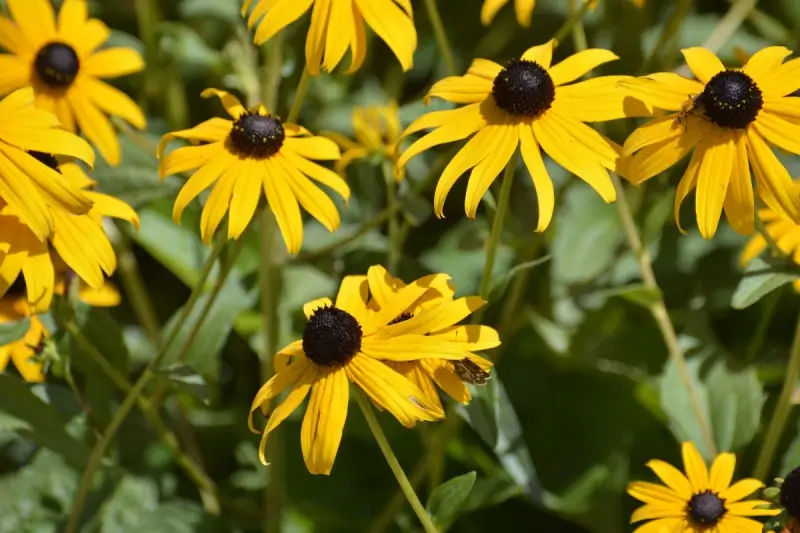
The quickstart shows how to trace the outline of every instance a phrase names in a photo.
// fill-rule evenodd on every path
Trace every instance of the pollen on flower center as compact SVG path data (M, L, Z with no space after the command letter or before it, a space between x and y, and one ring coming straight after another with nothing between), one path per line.
M763 104L762 91L751 77L741 71L727 70L715 75L708 83L698 100L702 107L706 116L715 124L722 127L739 129L744 128L755 120Z
M57 172L61 173L60 169L59 164L54 155L48 153L31 150L27 153L40 162Z
M555 85L547 70L534 61L512 59L496 77L493 84L493 95L498 106L509 114L530 117L537 117L551 107L555 97Z
M688 504L688 513L690 518L694 525L705 526L713 526L720 520L727 511L725 504L725 500L721 498L714 492L707 490L705 492L693 495Z
M781 503L791 516L800 520L800 466L791 471L785 478L781 488L781 494L780 499Z
M331 367L345 365L361 349L362 329L357 319L347 312L338 308L328 306L317 309L308 320L303 333L302 342L304 353L311 361L321 366Z
M246 111L234 123L230 133L230 139L236 151L246 156L261 158L277 153L285 140L285 133L282 123L278 118L271 115L263 115L255 111Z
M59 89L63 89L70 86L76 78L80 67L80 61L78 55L72 47L66 44L58 42L51 42L41 48L35 58L34 65L35 70L42 82L53 88Z

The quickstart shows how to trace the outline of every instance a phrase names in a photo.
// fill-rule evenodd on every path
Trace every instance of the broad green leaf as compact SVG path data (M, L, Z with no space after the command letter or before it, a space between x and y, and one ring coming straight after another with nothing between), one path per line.
M176 386L178 389L195 397L207 404L210 402L210 392L207 384L204 378L193 369L190 365L177 363L157 370L160 377L166 380L172 385Z
M183 500L176 500L163 503L158 508L142 517L138 530L150 533L213 533L224 529L218 518L207 515L197 503Z
M158 25L161 36L160 43L161 52L166 60L173 68L178 70L183 78L196 78L215 70L220 64L222 60L222 53L207 46L201 36L190 26L180 23L165 22ZM224 4L224 2L218 2L218 4Z
M125 476L121 481L112 495L105 503L101 511L101 533L128 533L132 531L148 531L148 529L143 529L141 525L149 514L153 513L158 508L158 487L153 480L143 477Z
M0 410L10 416L25 422L29 427L17 429L18 434L32 440L38 444L60 454L68 463L81 470L88 459L89 451L85 444L67 433L64 428L65 422L56 409L46 403L32 392L28 385L16 378L5 375L0 375Z
M473 471L466 474L450 479L434 489L429 498L426 507L429 513L437 525L445 525L454 521L457 517L472 489L476 480L476 472Z
M723 362L717 362L709 372L706 383L710 405L711 420L717 445L720 450L729 451L738 451L750 443L760 428L761 414L766 397L754 367L749 367L739 372L731 372Z
M687 360L686 368L688 380L684 380L683 373L679 371L679 367L673 359L669 360L659 381L659 390L662 408L669 420L670 427L678 440L682 441L689 440L695 443L703 456L707 459L711 458L711 451L707 449L701 428L702 423L697 417L702 416L706 424L710 424L708 392L699 375L700 368L704 361L702 357L694 357ZM697 409L687 388L687 381L694 392L697 403Z
M490 293L492 299L501 297L509 283L516 275L523 271L535 268L551 260L551 256L547 255L538 259L518 264L513 267L506 272L501 273L500 275L493 278Z
M643 307L648 308L662 298L661 292L656 288L652 288L648 287L643 284L633 284L628 286L605 290L595 293L605 297L618 296Z
M18 321L0 324L0 345L5 345L22 339L29 328L30 324L30 318L25 318Z
M731 304L733 308L742 309L754 304L767 294L781 287L786 284L797 280L799 276L786 273L770 271L772 267L760 258L755 258L747 267L744 275L733 295Z
M240 2L237 0L182 0L179 5L179 11L182 19L187 19L197 17L209 17L215 19L219 19L229 23L234 23L239 21L240 15Z

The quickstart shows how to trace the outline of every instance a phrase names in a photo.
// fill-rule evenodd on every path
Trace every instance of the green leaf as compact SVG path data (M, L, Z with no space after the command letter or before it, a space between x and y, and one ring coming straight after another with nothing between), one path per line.
M176 500L167 502L159 506L154 512L148 513L143 517L138 527L138 531L145 531L149 533L212 533L224 530L218 519L205 514L200 506L192 501Z
M770 292L798 279L798 276L785 273L769 271L772 267L760 258L755 258L747 267L745 271L745 275L740 282L735 291L732 298L731 306L736 309L743 309L752 305L758 301ZM765 273L752 274L753 272L763 272Z
M760 428L761 412L766 398L761 384L758 379L755 367L750 367L738 372L731 372L721 360L713 366L708 375L706 383L710 405L711 420L718 449L729 451L735 451L743 448L750 443Z
M631 302L647 308L662 299L661 291L657 288L652 288L648 287L643 284L632 284L627 286L601 291L595 294L606 297L619 296Z
M0 324L0 345L6 345L19 340L22 339L29 329L30 322L30 318L24 318L18 321Z
M500 297L513 277L519 273L529 269L532 269L551 260L551 256L547 255L538 259L521 263L493 278L490 293L490 301Z
M437 525L443 525L451 523L457 518L459 513L471 491L476 481L476 472L473 471L466 474L450 479L434 489L429 498L426 507L429 513Z
M158 374L182 391L187 393L199 399L207 404L210 402L210 394L206 380L189 365L179 363L170 365L158 370Z
M525 443L521 424L499 377L496 369L493 370L493 378L483 387L471 387L472 401L466 406L458 405L458 412L493 450L500 462L511 477L532 502L542 503L542 488L528 450Z
M101 533L128 533L132 531L146 531L141 526L147 516L158 508L158 487L155 482L147 478L142 477L126 476L121 481L112 495L104 505L101 511Z
M0 375L0 411L27 423L27 427L17 429L17 433L59 454L70 464L78 469L82 469L88 459L89 451L85 444L73 437L65 431L64 421L57 410L46 403L32 392L28 385L16 378L5 375Z

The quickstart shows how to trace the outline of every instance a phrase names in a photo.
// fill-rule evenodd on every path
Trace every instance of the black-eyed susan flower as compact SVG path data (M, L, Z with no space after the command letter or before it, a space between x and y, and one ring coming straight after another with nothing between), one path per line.
M529 27L531 23L532 13L535 6L535 0L514 0L515 15L519 24L525 27ZM484 0L481 15L481 23L488 26L492 21L499 10L509 2L509 0ZM586 0L592 10L595 8L599 0Z
M683 442L682 451L685 474L664 461L654 459L646 464L666 486L640 481L629 483L628 494L645 503L632 514L631 523L650 520L636 529L634 533L659 533L663 531L673 533L760 533L764 525L749 517L776 515L780 511L757 508L770 503L762 500L743 500L764 486L758 479L743 479L732 484L736 459L733 453L721 453L714 460L709 471L693 442Z
M70 185L53 170L30 155L29 151L40 151L71 156L84 161L91 165L94 161L94 153L88 143L76 136L61 129L56 117L49 112L34 108L34 94L32 89L22 89L14 92L0 101L0 209L7 204L15 211L20 221L29 228L38 240L44 240L51 231L52 225L49 209L51 205L76 214L86 213L91 206L91 201L80 189Z
M55 113L66 129L73 132L80 130L95 146L104 158L112 165L118 165L120 158L119 142L113 127L106 115L119 116L138 128L145 128L145 117L136 103L121 91L101 81L100 78L113 78L137 72L145 66L139 52L129 48L109 48L98 50L109 38L110 30L100 20L88 18L86 0L64 0L57 19L49 0L8 0L7 4L13 20L0 17L0 46L10 54L0 54L0 65L3 75L0 81L0 93L4 94L22 87L32 87L36 94L36 107ZM40 148L40 151L60 153L56 150Z
M362 389L373 402L393 415L404 427L412 427L419 421L434 421L445 415L416 385L387 366L381 361L406 361L433 358L459 361L469 356L469 349L462 343L453 341L446 336L426 335L441 322L457 323L458 309L445 310L438 316L421 316L398 323L404 312L447 278L443 273L424 277L386 296L381 306L371 300L368 276L348 276L343 280L335 302L323 297L303 306L307 321L301 340L292 343L278 353L275 359L276 374L259 391L252 402L250 427L253 432L252 416L259 408L268 418L260 446L260 459L267 465L264 451L268 435L311 393L301 429L301 446L307 469L313 474L328 474L331 470L340 442L347 412L350 382ZM286 390L290 390L285 400L273 410L270 402Z
M57 283L57 267L63 264L73 271L81 280L94 289L99 290L105 285L104 275L111 275L116 268L116 257L112 246L102 226L102 217L112 217L126 220L138 227L138 217L132 208L117 198L86 189L93 184L76 163L61 161L49 154L32 152L33 156L61 175L63 181L83 192L93 204L88 213L77 215L57 207L49 207L53 229L46 241L40 241L20 218L16 209L6 204L0 211L0 248L4 253L0 266L0 296L4 295L20 274L24 277L31 313L43 313L49 308Z
M434 200L435 213L441 218L446 196L461 175L472 169L467 188L465 206L467 217L474 218L482 196L519 147L525 164L533 180L539 203L538 232L546 229L552 217L554 206L554 188L543 162L540 147L557 163L586 181L609 203L616 199L615 189L607 170L616 168L620 147L583 123L647 114L647 109L639 102L625 96L615 85L626 77L617 76L599 77L575 83L571 83L599 65L618 58L609 50L593 49L580 52L551 67L553 41L528 49L521 58L509 61L505 67L484 59L474 60L466 75L449 77L437 82L428 93L428 97L436 97L465 106L452 110L430 112L414 121L402 136L433 128L434 130L413 143L399 158L398 166L402 168L411 158L435 146L471 137L443 171L436 188Z
M776 212L768 207L758 210L758 216L763 223L764 228L771 239L784 254L800 266L800 224L781 216ZM768 244L764 236L757 232L747 244L740 255L740 263L743 267L759 255L767 248ZM795 289L800 293L800 280L796 280L793 284ZM800 181L795 181L795 185L800 189Z
M491 349L501 345L497 331L486 325L457 325L461 321L486 304L485 300L475 296L471 296L454 299L454 287L443 277L430 290L393 320L392 325L404 323L405 333L421 333L455 343L469 353L464 359L455 361L443 359L429 358L412 361L386 361L386 364L407 378L421 390L429 401L438 407L442 405L436 385L457 401L466 405L471 399L471 394L465 383L483 385L490 377L491 362L472 352ZM376 310L392 301L395 295L407 286L403 281L390 275L383 267L375 266L368 271L369 290L372 296L371 303Z
M254 42L261 45L311 9L310 26L306 39L305 53L307 70L313 75L318 75L321 68L329 72L334 70L349 49L351 53L350 73L356 71L363 63L366 56L367 39L365 29L365 23L387 44L399 61L404 71L410 70L413 64L413 55L417 45L417 36L414 24L411 0L254 0L245 0L242 10L242 15L246 17L252 3L253 7L247 20L249 28L256 27Z
M5 325L29 318L30 322L27 330L23 337L8 344L0 346L0 372L4 372L8 365L9 361L13 362L14 366L25 381L32 383L42 382L45 378L41 362L37 361L35 357L45 338L49 334L40 319L36 316L30 316L28 305L23 295L8 294L0 299L0 324Z
M186 206L206 188L214 187L202 211L201 234L204 241L209 244L224 215L228 212L228 237L236 240L246 228L255 213L263 188L268 203L276 218L288 251L294 255L300 250L303 238L303 228L300 205L331 232L340 225L340 217L334 202L312 180L327 186L348 200L350 192L346 182L334 172L312 162L311 160L337 160L341 156L337 144L325 137L313 136L302 126L283 122L262 106L249 110L244 108L237 98L224 91L208 89L201 94L205 97L218 96L232 119L212 118L190 129L171 133L163 136L158 149L159 158L163 155L165 147L172 139L179 138L206 144L179 148L162 158L159 171L161 177L197 169L182 188L174 203L173 218L178 224Z
M787 171L774 154L770 144L794 153L800 153L800 99L786 97L800 87L800 59L782 63L792 51L783 47L768 47L754 54L742 69L727 69L711 51L698 47L683 50L683 55L696 79L689 79L673 73L659 73L620 82L620 87L634 97L669 112L656 118L634 131L624 144L624 157L620 164L623 174L634 183L640 183L668 169L694 149L688 167L678 185L674 205L676 222L681 203L696 188L695 210L700 233L706 239L714 237L723 209L731 226L739 233L748 234L754 230L754 192L751 176L751 167L761 200L782 216L800 222L800 195Z
M392 101L388 105L355 107L351 118L355 141L338 132L326 131L320 134L333 139L344 151L341 158L335 163L335 168L338 173L344 174L346 167L355 161L371 158L380 158L390 161L394 166L399 155L398 146L402 129L398 115L398 107L396 102ZM405 173L396 173L395 177L399 181L403 179Z

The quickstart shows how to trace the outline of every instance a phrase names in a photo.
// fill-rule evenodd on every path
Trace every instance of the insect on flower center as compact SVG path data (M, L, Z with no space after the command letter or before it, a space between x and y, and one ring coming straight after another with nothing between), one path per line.
M388 326L404 322L414 317L413 313L405 312L404 312L389 322L387 325Z
M694 525L705 526L715 526L727 511L725 504L725 500L721 498L714 492L707 490L705 492L693 495L688 504L688 511L689 517Z
M347 312L338 308L328 306L317 309L307 322L302 337L303 351L310 360L320 366L332 367L345 365L361 349L362 329L356 318Z
M738 129L744 128L755 120L763 104L762 92L753 79L742 71L727 70L717 74L709 81L699 99L705 114L714 124L723 127Z
M56 159L52 154L31 150L27 153L37 160L57 172L61 173L58 161Z
M781 486L781 491L780 502L790 515L797 519L800 519L800 466L791 471L785 478Z
M285 132L281 120L274 116L261 114L256 111L245 111L234 123L230 133L230 139L236 151L243 155L252 157L261 158L275 154L279 151L285 139Z
M512 115L531 117L537 117L551 107L555 97L555 85L547 70L534 61L512 59L500 73L495 78L492 92L498 107Z
M66 44L58 42L51 42L42 47L36 56L34 63L35 70L42 82L51 88L62 89L69 87L75 80L79 71L80 63L79 57L73 48Z

